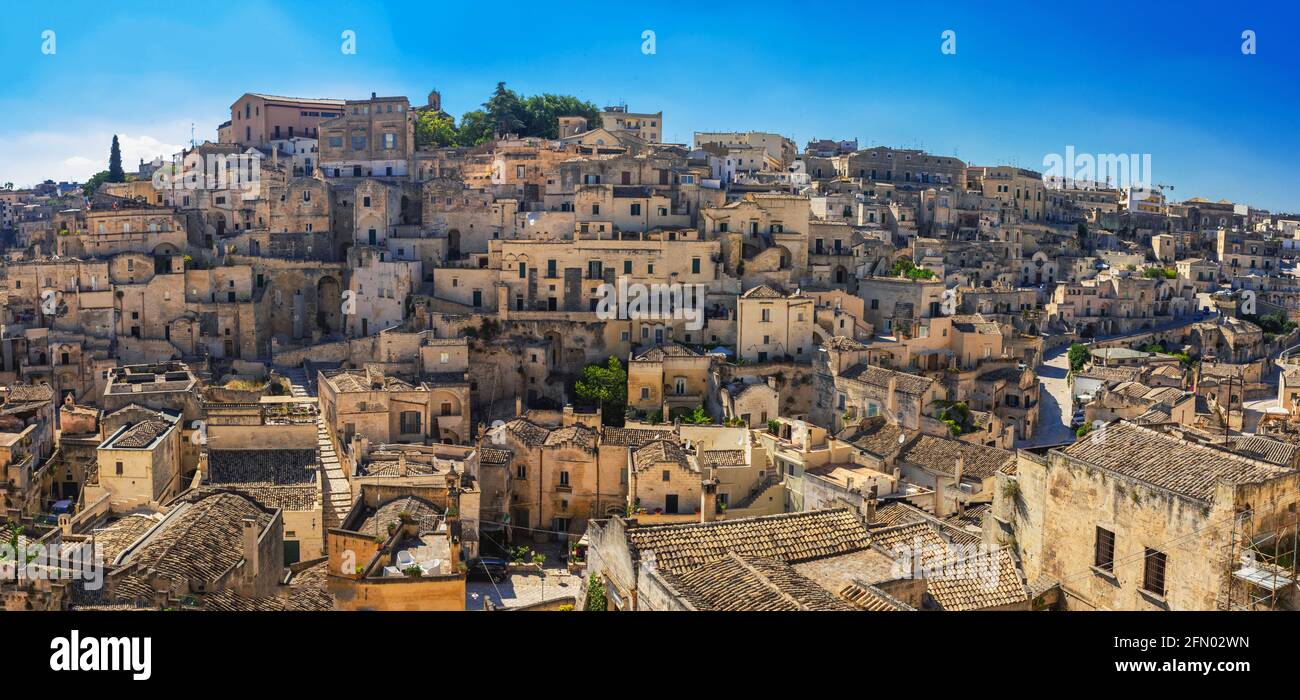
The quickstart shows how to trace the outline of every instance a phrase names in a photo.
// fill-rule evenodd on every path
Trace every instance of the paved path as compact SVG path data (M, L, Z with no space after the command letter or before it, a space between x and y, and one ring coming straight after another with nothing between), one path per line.
M1069 362L1068 357L1068 345L1048 352L1043 363L1037 370L1041 385L1038 426L1032 439L1027 441L1018 441L1017 447L1025 447L1037 445L1052 445L1072 442L1075 438L1074 431L1069 425L1073 409L1070 387L1068 381Z

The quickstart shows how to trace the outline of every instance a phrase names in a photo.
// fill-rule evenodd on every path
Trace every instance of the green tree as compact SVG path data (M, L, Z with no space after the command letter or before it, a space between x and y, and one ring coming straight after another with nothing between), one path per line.
M118 136L114 134L111 145L108 172L108 182L115 183L120 183L125 182L125 174L122 165L122 158Z
M445 112L441 111L424 110L419 112L414 125L416 149L421 149L447 147L457 143L457 130L454 118Z
M558 118L564 116L583 116L591 129L601 124L600 110L593 104L568 95L548 94L528 96L523 102L524 119L525 123L523 135L553 139L558 137Z
M1076 372L1081 370L1090 357L1090 353L1087 346L1077 343L1071 345L1068 351L1068 355L1071 371Z
M587 593L584 611L606 611L608 607L606 592L602 582L594 573L589 579Z
M582 377L575 384L575 394L581 399L600 406L602 410L602 420L606 425L621 426L625 417L627 402L627 374L617 357L610 356L605 366L594 364L583 368Z
M107 182L112 182L109 178L109 171L105 170L97 173L89 178L82 186L83 193L88 197L94 194L102 183Z
M705 410L703 406L698 406L691 411L681 411L678 416L682 423L701 425L707 425L713 423L712 419Z
M1080 222L1076 228L1076 238L1081 243L1087 238L1088 228L1086 223Z
M906 277L910 279L929 279L935 276L933 272L925 268L916 266L910 259L904 258L895 262L891 270L891 276Z
M524 130L526 113L524 106L518 94L507 88L504 82L498 82L496 89L493 94L483 105L491 124L497 135L502 136L506 134L522 134Z
M493 126L487 113L480 110L464 113L456 134L456 144L460 146L471 147L490 141L493 136Z

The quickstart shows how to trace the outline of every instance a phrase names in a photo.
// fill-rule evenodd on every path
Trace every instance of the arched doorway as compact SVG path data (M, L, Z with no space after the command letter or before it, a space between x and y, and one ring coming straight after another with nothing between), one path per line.
M317 283L316 308L317 327L320 331L327 334L337 333L341 328L341 311L342 293L340 281L331 276L324 276Z
M448 239L447 256L448 260L456 260L460 258L461 252L461 234L458 229L451 229L448 233Z

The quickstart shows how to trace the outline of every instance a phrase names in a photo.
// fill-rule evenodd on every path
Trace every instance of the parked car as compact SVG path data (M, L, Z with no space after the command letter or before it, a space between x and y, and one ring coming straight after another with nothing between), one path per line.
M499 582L505 580L508 575L508 565L505 559L491 557L481 557L470 560L467 567L467 578L477 580L489 580L493 582Z

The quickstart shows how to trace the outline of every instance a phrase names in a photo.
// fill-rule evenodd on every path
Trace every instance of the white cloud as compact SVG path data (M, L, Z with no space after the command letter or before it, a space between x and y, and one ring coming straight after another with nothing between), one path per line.
M12 182L21 188L49 179L57 181L83 181L98 171L106 169L113 135L117 133L122 153L123 168L129 173L137 169L140 159L148 161L157 156L169 157L182 149L188 140L189 124L119 126L116 131L99 127L74 126L56 131L13 132L0 134L0 182Z

